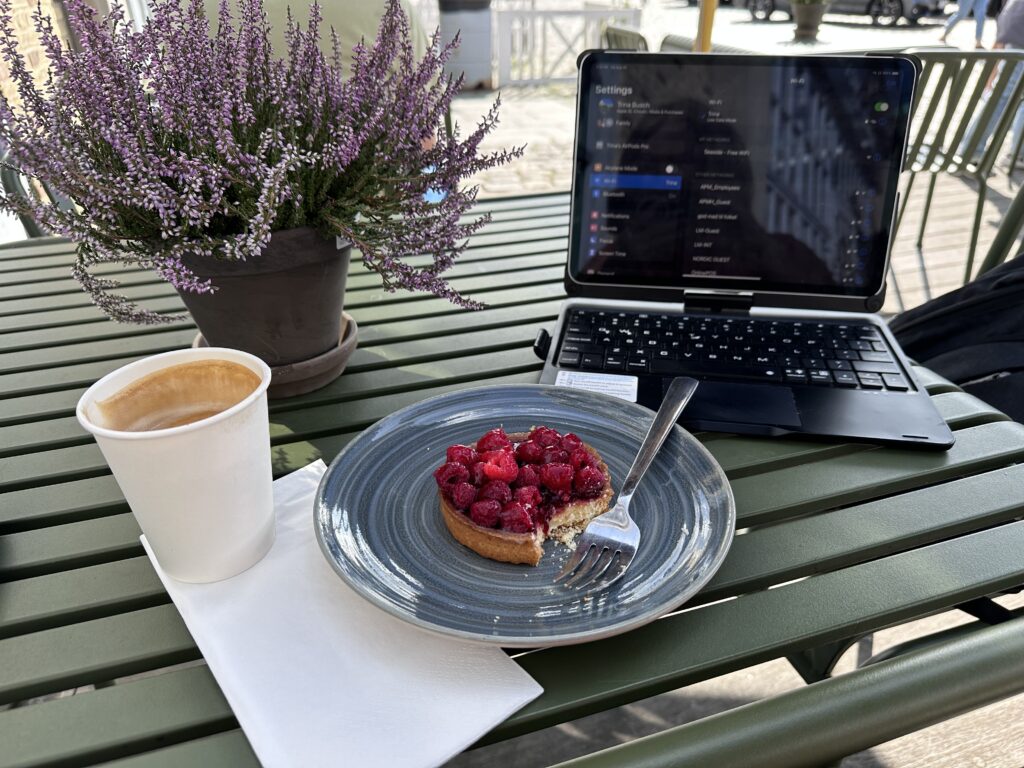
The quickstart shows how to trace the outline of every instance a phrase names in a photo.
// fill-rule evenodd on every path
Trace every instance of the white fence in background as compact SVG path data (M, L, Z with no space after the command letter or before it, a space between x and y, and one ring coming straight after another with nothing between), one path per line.
M492 8L497 75L496 85L522 85L575 79L577 56L586 49L600 47L601 32L606 24L638 27L640 23L641 9L586 5L582 8L538 8L532 4L510 4L497 5Z

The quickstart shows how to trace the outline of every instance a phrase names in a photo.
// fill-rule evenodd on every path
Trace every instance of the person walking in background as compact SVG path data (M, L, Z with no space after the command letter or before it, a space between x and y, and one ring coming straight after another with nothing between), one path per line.
M962 20L966 19L967 15L973 10L976 27L975 42L975 48L983 49L982 37L988 4L988 0L960 0L956 11L948 20L939 41L946 44L947 37L954 27Z
M1009 106L1010 100L1024 72L1024 63L1010 64L1004 61L990 75L984 96L975 109L975 113L957 153L964 156L966 147L974 135L989 99L991 86L1006 65L1014 67L1006 86L1002 92L980 139L976 143L971 162L979 162L1000 117ZM992 49L1024 50L1024 0L1009 0L1003 7L997 19L996 40ZM1014 151L1024 130L1024 106L1017 111L1008 136L1007 153L1000 162L1013 165Z

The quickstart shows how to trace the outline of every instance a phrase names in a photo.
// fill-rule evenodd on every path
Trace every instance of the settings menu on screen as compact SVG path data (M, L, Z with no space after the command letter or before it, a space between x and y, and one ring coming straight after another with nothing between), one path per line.
M624 61L599 61L584 78L577 151L574 273L586 281L682 285L716 284L806 289L810 287L851 294L865 293L879 282L886 252L890 211L900 164L909 92L906 69L883 59L865 66L864 59L823 59L809 62L800 58L700 61L698 57L669 58L633 56Z

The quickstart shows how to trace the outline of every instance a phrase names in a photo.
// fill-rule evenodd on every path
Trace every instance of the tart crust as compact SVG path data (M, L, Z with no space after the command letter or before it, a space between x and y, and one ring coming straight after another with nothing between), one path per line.
M600 496L590 499L572 502L552 516L548 524L548 535L540 527L529 533L518 533L480 526L450 504L439 490L438 495L440 508L447 528L456 540L484 557L498 561L537 566L543 554L543 542L561 529L584 527L591 519L606 511L612 499L613 494L608 467L594 448L584 442L584 448L597 459L597 465L608 480ZM509 439L516 443L524 441L529 433L508 434Z

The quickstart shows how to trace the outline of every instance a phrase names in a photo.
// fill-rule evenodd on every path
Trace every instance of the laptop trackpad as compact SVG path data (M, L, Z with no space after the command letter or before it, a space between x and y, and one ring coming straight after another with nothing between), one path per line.
M706 381L702 381L683 414L681 421L706 421L770 425L792 428L801 427L801 421L791 388L784 386ZM672 379L665 379L663 387L667 388Z

